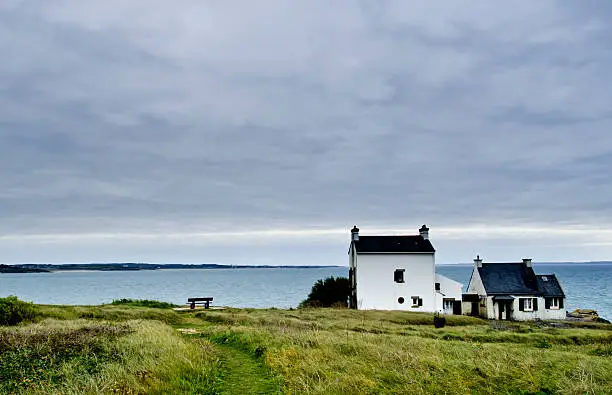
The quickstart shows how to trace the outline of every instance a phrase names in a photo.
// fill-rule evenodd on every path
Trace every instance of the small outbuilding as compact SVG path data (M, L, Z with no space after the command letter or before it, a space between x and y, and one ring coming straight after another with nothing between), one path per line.
M484 262L478 257L474 261L474 266L466 294L462 296L463 314L478 316L489 319L525 321L539 319L546 320L565 319L566 313L564 309L565 295L560 283L554 274L536 275L533 269L531 259L524 259L520 262L495 263L491 262Z

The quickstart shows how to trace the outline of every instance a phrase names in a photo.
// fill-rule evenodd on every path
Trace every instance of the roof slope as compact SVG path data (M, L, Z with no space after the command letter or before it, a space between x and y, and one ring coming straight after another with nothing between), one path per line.
M552 297L565 297L564 293L558 280L554 274L549 275L537 275L538 284L543 296Z
M532 268L521 262L517 263L497 263L483 262L481 267L477 268L484 287L487 294L491 295L500 294L539 294L538 281Z
M360 236L358 241L354 242L357 253L434 253L435 251L430 241L419 235L413 236Z
M527 265L523 262L513 263L488 263L483 262L481 267L477 268L487 295L508 295L513 294L522 295L534 295L548 297L565 297L564 293L558 280L554 274L550 275L536 275L532 267Z

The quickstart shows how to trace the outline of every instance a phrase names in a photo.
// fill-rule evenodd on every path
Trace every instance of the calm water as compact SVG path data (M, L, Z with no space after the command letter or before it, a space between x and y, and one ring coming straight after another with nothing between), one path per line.
M297 269L282 268L278 269L232 269L135 271L117 272L63 272L32 274L0 274L0 296L17 295L22 299L45 304L99 304L122 298L153 299L183 304L189 296L214 296L214 304L238 307L275 307L282 308L295 307L306 297L315 281L330 275L347 276L348 268L319 268ZM560 280L568 298L565 309L572 311L576 308L592 308L597 310L602 317L612 318L612 264L533 264L537 274L555 273ZM437 270L442 274L463 283L465 292L472 269L471 265L439 265Z
M0 296L16 295L21 299L43 304L67 304L80 305L108 303L115 299L127 298L140 299L153 299L181 304L185 303L188 297L198 297L211 296L215 298L212 304L237 307L276 307L281 308L296 307L308 294L314 282L330 275L348 277L348 268L310 268L306 269L292 268L273 269L183 269L143 271L98 272L94 271L14 274L0 274Z

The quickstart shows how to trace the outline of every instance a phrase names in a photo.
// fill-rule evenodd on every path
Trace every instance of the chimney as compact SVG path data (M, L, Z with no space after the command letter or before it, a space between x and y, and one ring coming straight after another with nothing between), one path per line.
M358 229L355 225L351 231L351 240L354 241L359 241L359 227Z
M474 263L475 267L481 268L482 266L482 262L483 262L479 255L478 254L476 259L474 259Z
M422 239L428 240L429 238L429 229L425 224L419 229L419 234L424 238Z
M523 262L526 266L527 267L532 267L532 259L528 259L526 258L522 260Z

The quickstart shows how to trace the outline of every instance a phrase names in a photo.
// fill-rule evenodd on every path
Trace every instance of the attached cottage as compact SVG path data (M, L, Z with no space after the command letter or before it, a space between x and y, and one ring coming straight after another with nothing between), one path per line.
M424 225L420 229L418 235L382 236L360 236L356 225L351 231L351 240L349 250L349 281L351 286L350 307L354 309L404 310L426 312L442 312L448 314L461 314L461 302L462 284L436 273L435 268L435 250L429 239L429 229Z
M467 293L463 295L463 313L491 319L524 321L538 319L546 320L559 319L565 319L566 315L564 308L565 295L559 282L554 274L544 275L536 275L532 267L532 259L525 259L521 262L503 263L496 263L484 262L478 257L474 261L474 266Z

